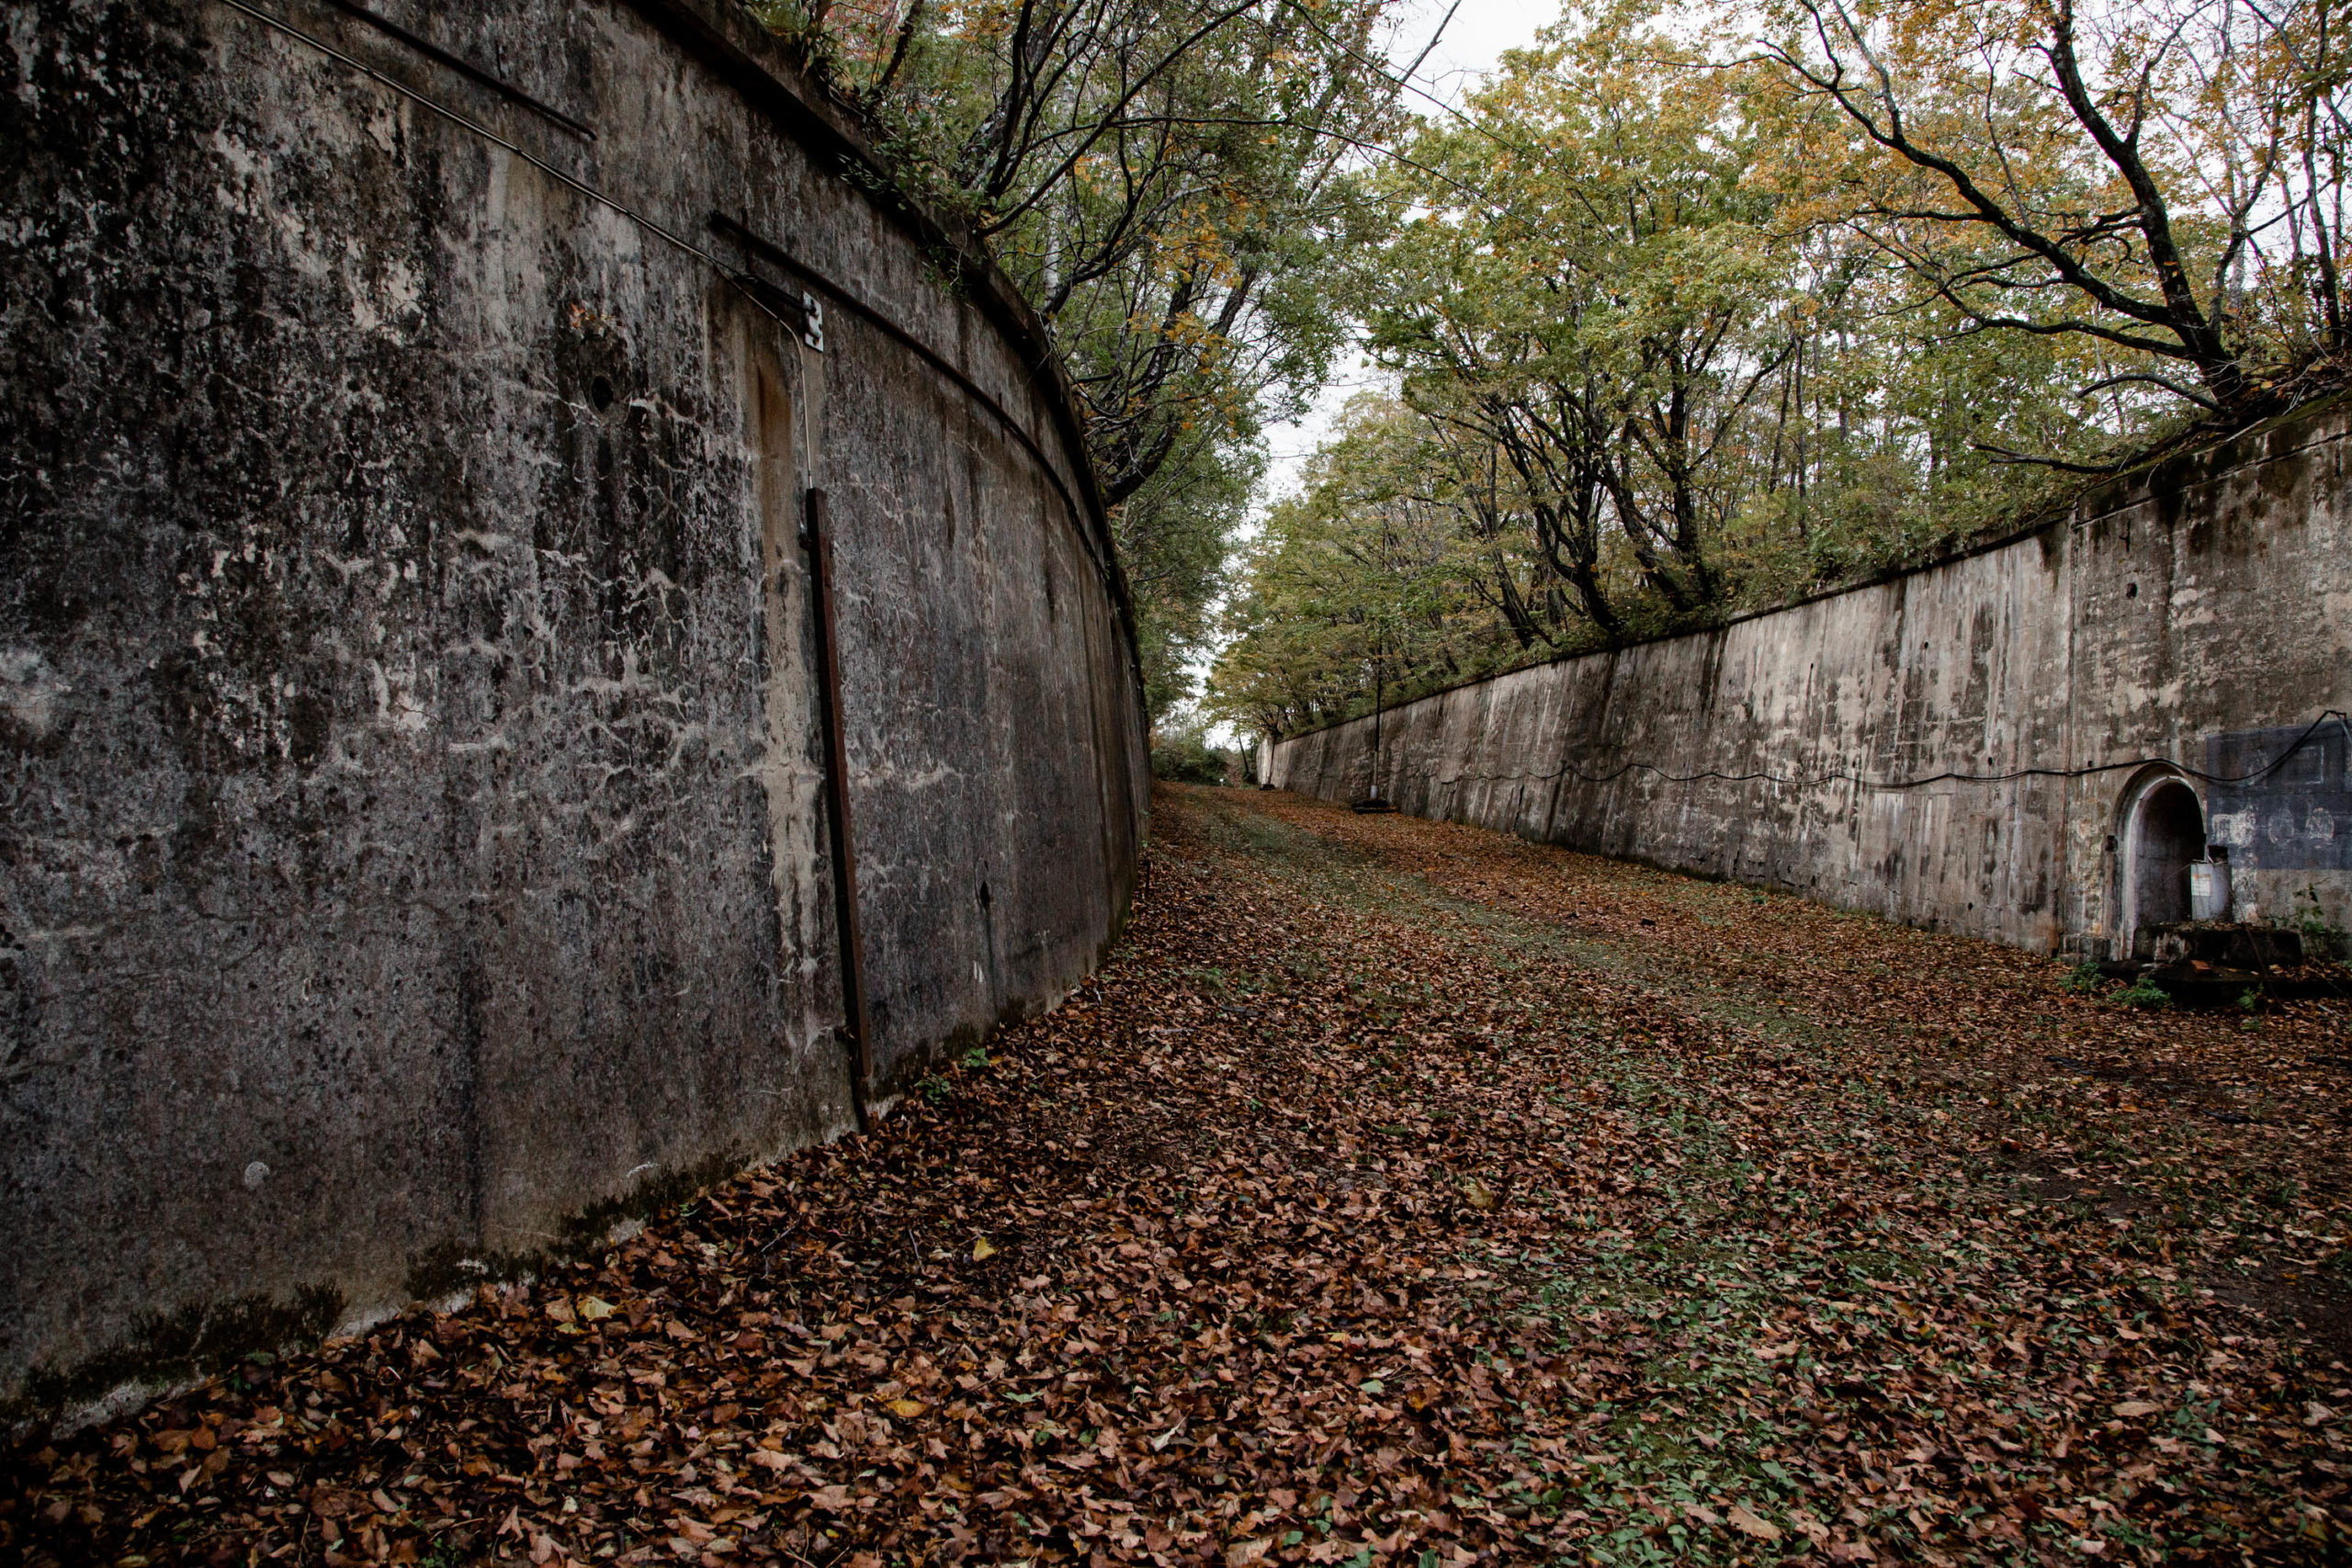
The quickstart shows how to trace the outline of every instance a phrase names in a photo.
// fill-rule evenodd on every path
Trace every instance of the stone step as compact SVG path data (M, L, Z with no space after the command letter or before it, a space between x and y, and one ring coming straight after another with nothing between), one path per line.
M2305 960L2302 938L2297 931L2229 922L2178 922L2143 927L2134 934L2134 962L2169 964L2194 962L2254 970L2297 967Z
M2143 980L2164 990L2174 1003L2185 1006L2233 1006L2248 990L2257 990L2266 998L2280 1000L2352 995L2352 986L2338 970L2298 969L2283 974L2274 970L2261 971L2194 960L2177 960L2160 964L2128 961L2102 961L2098 967L2106 978L2127 981Z

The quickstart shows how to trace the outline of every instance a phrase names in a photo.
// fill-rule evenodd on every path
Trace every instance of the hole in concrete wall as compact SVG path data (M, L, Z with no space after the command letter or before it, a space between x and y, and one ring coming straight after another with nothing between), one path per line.
M614 388L606 378L599 376L593 380L590 390L592 400L595 409L600 412L609 409L615 399Z
M2205 830L2202 808L2194 792L2183 782L2169 780L2158 783L2143 794L2134 808L2130 829L2130 908L2134 933L2158 924L2185 921L2190 918L2188 867L2205 854Z
M2136 598L2138 591L2137 582L2131 582L2127 584L2126 599Z

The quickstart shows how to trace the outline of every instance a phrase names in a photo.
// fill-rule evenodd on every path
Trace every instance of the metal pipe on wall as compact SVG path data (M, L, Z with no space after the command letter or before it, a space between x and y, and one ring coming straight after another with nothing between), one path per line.
M870 1130L868 1099L874 1076L861 928L856 897L856 864L848 788L844 721L829 511L825 491L812 488L807 491L803 543L809 555L813 597L818 624L819 691L822 707L826 750L828 837L831 842L850 1086L859 1132Z

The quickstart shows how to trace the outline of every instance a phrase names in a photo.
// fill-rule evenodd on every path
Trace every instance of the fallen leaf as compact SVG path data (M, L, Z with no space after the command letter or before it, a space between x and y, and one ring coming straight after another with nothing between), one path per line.
M1891 1523L1906 1561L1959 1565L2014 1552L2010 1523L2047 1548L2105 1538L2106 1558L2182 1559L2214 1519L2248 1549L2311 1558L2352 1522L2334 1466L2341 1400L2304 1331L2197 1291L2244 1256L2284 1273L2352 1252L2352 1208L2329 1168L2346 1067L2302 1065L2343 1051L2342 1001L2267 999L2260 1012L2139 1014L2064 990L2067 969L2036 956L1447 824L1350 814L1282 795L1163 791L1122 945L1057 1008L993 1031L985 1059L940 1065L953 1094L904 1099L865 1135L803 1149L648 1219L641 1234L438 1315L419 1311L311 1350L259 1361L0 1463L0 1522L14 1554L53 1562L321 1558L412 1561L616 1562L640 1546L682 1563L1036 1561L1043 1542L1070 1560L1210 1562L1272 1541L1257 1562L1577 1561L1721 1519L1714 1555L1871 1562L1867 1533ZM2164 1205L2188 1183L2199 1224L2166 1231L2171 1280L2100 1214ZM2265 1123L2240 1127L2136 1088L2144 1079L2271 1095ZM2178 1441L2148 1390L2195 1375L2204 1442ZM1715 1490L1770 1464L1789 1478L1766 1517ZM2142 1167L2109 1121L2125 1102L2143 1154L2164 1123L2164 1162ZM2301 1183L2291 1231L2249 1168ZM997 1233L1021 1238L1018 1278L986 1269ZM2138 1438L2091 1437L2107 1419L2141 1421Z

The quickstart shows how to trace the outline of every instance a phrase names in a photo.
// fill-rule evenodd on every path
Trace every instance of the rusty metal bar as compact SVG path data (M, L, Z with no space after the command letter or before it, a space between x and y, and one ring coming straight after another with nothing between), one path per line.
M842 986L852 1098L859 1131L869 1130L868 1098L874 1077L861 927L857 907L855 851L853 834L829 511L825 491L812 488L808 491L803 541L810 558L812 594L818 618L820 678L827 753L827 803Z

